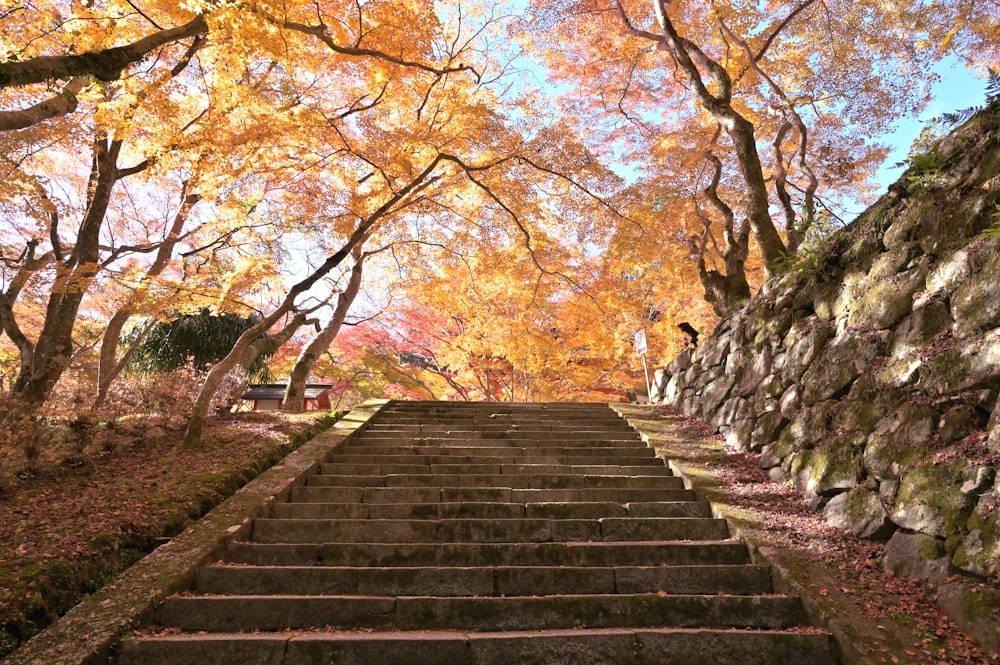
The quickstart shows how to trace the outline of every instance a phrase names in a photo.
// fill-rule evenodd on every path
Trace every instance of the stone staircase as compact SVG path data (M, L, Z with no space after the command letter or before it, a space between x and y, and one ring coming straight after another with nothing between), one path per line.
M192 592L170 598L159 608L156 625L121 644L118 665L189 665L213 663L394 665L633 664L738 665L788 664L833 665L837 660L831 636L805 626L799 599L773 593L768 569L750 564L747 550L669 470L622 419L605 405L393 402L339 448L267 518L255 520L250 541L231 543L222 561L200 569Z

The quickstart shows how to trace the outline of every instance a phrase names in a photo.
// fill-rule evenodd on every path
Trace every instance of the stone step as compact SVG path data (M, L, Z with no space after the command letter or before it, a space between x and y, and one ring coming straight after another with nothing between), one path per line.
M424 414L435 414L453 412L467 413L476 411L518 413L535 412L552 412L571 411L589 413L613 413L607 403L599 402L516 402L494 401L468 402L424 400L395 401L383 409L389 413L413 412Z
M369 427L384 428L426 428L430 431L438 431L456 428L484 431L511 429L561 430L604 430L628 433L632 436L638 437L636 430L625 420L613 413L609 416L594 417L582 416L568 416L564 418L526 415L449 415L425 417L396 414L385 414L369 422Z
M772 593L770 574L766 567L743 565L697 566L543 567L368 567L268 566L253 567L225 565L203 567L198 574L195 588L198 593L220 595L283 595L504 596L575 594L636 594L652 592L669 594L704 595L724 594L735 595Z
M733 596L721 595L678 595L643 593L504 597L267 595L261 596L178 596L167 599L157 612L158 625L189 632L203 631L210 632L307 630L324 628L422 630L447 626L452 629L501 631L554 629L669 626L673 627L781 629L800 625L805 618L798 598L780 595Z
M805 618L799 599L774 593L768 569L751 564L745 544L730 537L727 522L712 518L710 506L696 497L611 409L604 405L392 403L332 453L263 518L256 519L247 541L228 544L223 561L200 568L191 591L168 599L157 609L158 631L128 642L119 651L118 665L171 665L234 662L274 665L338 664L477 665L494 664L773 665L788 663L835 664L830 636L801 629Z
M618 488L575 488L545 489L470 487L340 487L300 486L292 489L290 497L292 502L321 503L442 503L465 502L537 503L546 502L662 502L693 501L697 498L693 491L680 489Z
M674 540L722 540L729 536L726 520L707 518L692 518L616 517L596 519L485 519L463 518L437 520L395 519L372 520L366 519L256 519L253 526L252 541L262 543L379 543L532 542Z
M602 441L641 443L635 432L617 429L591 429L569 428L561 430L553 430L534 428L498 428L490 430L478 429L471 426L455 426L433 430L426 427L411 427L393 426L391 427L369 427L358 438L362 440L377 439L391 439L397 441L429 440L440 439L445 440L462 439L475 442L485 442L523 439L530 445L537 441L576 441L598 442Z
M400 416L414 418L425 418L431 420L450 418L538 418L548 420L554 419L563 420L570 418L591 419L620 418L617 412L605 406L598 409L554 408L535 409L531 408L519 408L491 407L485 405L470 409L433 408L427 409L399 409L391 407L383 409L379 414L379 419Z
M317 543L289 544L233 543L226 547L225 561L232 564L266 566L312 566L383 567L448 566L463 567L486 566L643 566L653 562L662 566L712 565L749 565L749 556L744 543L735 540L695 542L662 541L624 542L471 543Z
M505 415L487 416L465 416L430 418L392 414L387 414L370 423L369 427L385 428L400 427L434 427L446 429L457 427L492 429L520 427L543 429L566 430L577 428L582 429L606 429L624 432L631 432L635 437L635 430L623 419L613 415L598 418L577 416L564 418L529 418Z
M416 465L439 464L476 464L497 465L514 464L527 465L538 464L610 466L621 466L632 467L637 466L662 468L664 464L663 460L654 456L652 449L638 450L633 456L619 454L603 456L597 455L519 455L515 453L508 453L504 455L471 455L433 454L384 452L356 452L356 448L345 447L335 451L327 459L328 463L364 464Z
M438 417L450 413L469 415L481 412L491 415L514 415L558 413L560 417L575 415L582 417L605 417L609 414L618 415L607 403L577 403L559 402L539 403L477 402L469 403L422 401L395 402L384 407L381 412L385 414L405 414L422 416L431 415Z
M627 503L605 502L563 502L529 503L475 502L375 504L351 503L278 503L273 506L271 517L297 519L394 519L407 518L430 519L455 518L480 518L509 519L528 517L556 519L594 519L606 517L711 517L711 511L707 503L694 501L676 502L644 502Z
M395 402L384 407L384 410L390 413L440 413L452 411L459 413L482 411L502 413L515 413L565 411L587 414L615 413L607 403L603 402L443 402L431 400Z
M567 475L669 476L674 475L667 466L596 464L582 465L566 464L485 463L445 463L403 464L372 462L341 462L335 458L318 466L318 475L422 475L433 474L466 475Z
M319 631L304 633L260 634L161 635L126 641L120 649L119 665L191 665L195 663L239 663L243 665L283 665L332 662L341 665L499 665L526 664L581 665L837 665L831 636L815 632L654 628L596 630L579 629L497 633L465 633L456 631L390 632Z
M396 419L380 419L376 422L372 422L366 429L366 433L378 431L427 432L469 431L486 433L498 431L569 432L587 431L592 432L609 432L622 435L627 434L634 439L638 440L638 434L622 419L609 419L603 422L593 421L581 422L547 421L521 421L484 419L468 420L456 419L452 421L437 419L430 421L423 419L404 420Z
M634 447L641 445L637 437L625 435L616 436L601 432L569 431L563 433L516 431L480 432L472 431L456 431L432 433L416 433L408 434L385 431L364 431L354 441L365 446L386 446L393 447L408 443L417 443L428 446L439 445L443 446L484 443L494 447L538 447L541 443L552 444L570 448L585 448L599 445L603 447Z
M455 457L465 459L478 457L499 458L506 460L519 460L525 463L539 463L543 460L550 460L554 463L588 464L618 463L618 460L657 459L653 449L638 447L607 447L603 446L583 447L570 447L548 446L525 449L517 446L494 446L457 445L451 446L404 444L396 446L373 446L358 444L356 440L337 449L333 456L349 455L370 457L381 456L410 456L414 457L429 456L437 458ZM591 460L596 459L601 461L577 461L584 459ZM661 465L663 460L656 460Z
M666 475L582 475L562 474L531 475L526 474L391 474L369 475L311 475L306 478L306 487L446 487L472 487L527 489L608 488L649 489L684 489L682 478Z

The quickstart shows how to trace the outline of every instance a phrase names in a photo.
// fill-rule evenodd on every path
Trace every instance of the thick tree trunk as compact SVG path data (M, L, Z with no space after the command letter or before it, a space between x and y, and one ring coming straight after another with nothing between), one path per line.
M693 247L705 298L719 317L723 318L744 305L750 299L750 288L746 277L745 264L749 251L750 226L745 223L737 231L733 209L718 195L718 187L722 177L723 167L722 160L709 149L705 155L714 168L712 180L702 192L723 217L723 246L721 252L725 273L707 269L706 258L713 221L698 211L698 215L705 225L700 244ZM719 134L718 129L712 143L714 144Z
M728 106L725 114L730 122L722 124L735 145L740 172L747 186L747 219L763 255L767 275L775 274L777 266L786 254L786 248L772 220L769 209L769 198L762 166L756 144L755 131L752 123Z
M706 299L712 307L717 316L724 318L746 305L751 297L750 287L742 270L724 274L714 270L707 270L703 260L699 260L698 265L700 278Z
M732 81L726 69L718 62L710 58L695 44L678 33L668 14L669 0L653 0L654 11L661 30L659 34L637 29L632 25L620 0L615 0L618 11L629 33L655 43L670 54L702 108L712 116L733 142L739 169L746 186L747 201L746 216L764 258L766 273L773 274L787 251L770 215L767 187L759 154L757 149L754 125L736 110L732 103ZM714 84L714 90L709 90L709 84Z
M88 207L78 233L76 243L67 258L63 259L56 247L56 279L50 295L43 327L35 346L30 367L23 368L14 385L13 392L28 404L38 405L44 402L71 359L73 350L72 334L79 307L98 270L100 232L110 201L112 190L118 178L117 159L122 142L99 137L95 142Z
M348 312L360 289L362 278L364 257L358 247L354 253L355 263L344 291L339 295L334 313L329 323L301 352L289 376L289 381L282 404L282 410L290 412L300 412L304 410L304 400L306 383L317 360L328 348L339 332Z

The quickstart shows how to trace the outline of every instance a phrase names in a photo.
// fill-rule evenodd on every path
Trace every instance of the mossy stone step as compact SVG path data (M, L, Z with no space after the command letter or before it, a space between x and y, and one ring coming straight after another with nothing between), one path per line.
M290 663L336 663L340 665L501 665L521 664L626 665L837 665L830 635L813 632L652 628L642 629L521 631L501 633L465 633L454 631L365 632L345 631L322 631L274 635L260 634L228 634L204 635L198 643L179 635L155 636L122 644L118 665L191 665L195 663L239 663L243 665L286 665Z
M460 464L505 465L516 464L524 466L537 465L550 465L571 466L592 465L660 468L664 467L664 461L656 457L651 449L636 449L632 455L617 453L605 456L577 451L570 455L551 454L531 455L507 451L503 454L487 455L429 454L425 451L400 453L393 451L376 452L372 450L358 454L357 448L344 447L338 449L328 457L325 463L344 464L393 465L451 465Z
M278 519L413 519L472 518L511 519L525 517L559 519L594 519L608 517L712 517L707 503L694 501L676 501L671 502L641 502L629 503L607 502L552 502L530 503L478 502L373 504L353 503L279 503L273 506L271 517Z
M696 595L715 594L746 595L772 592L770 573L766 567L745 565L644 566L592 567L576 566L408 567L240 566L215 565L201 568L194 587L198 593L220 595L276 595L513 596L575 594L637 594L655 590L659 593Z
M365 487L501 487L524 489L544 489L617 487L641 489L646 488L683 489L683 480L668 474L648 475L595 475L566 473L562 474L456 474L390 474L368 475L333 475L319 474L306 477L306 486Z
M355 443L376 447L394 447L407 444L450 446L469 445L484 443L494 447L538 447L542 444L556 445L568 448L575 448L597 446L619 448L636 447L639 442L639 438L624 434L615 436L598 432L579 432L567 431L563 433L518 431L514 430L488 433L456 431L406 434L398 432L365 432L359 435Z
M363 440L359 439L337 449L332 456L353 455L371 458L393 455L472 458L477 457L502 458L506 460L528 463L543 459L553 460L557 463L586 464L595 462L577 462L576 459L602 459L601 463L615 463L620 459L637 459L641 458L656 459L655 451L651 448L631 446L608 446L604 445L566 446L552 445L527 447L515 445L496 445L495 441L487 445L433 445L425 443L399 442L394 445L369 445ZM655 460L661 465L663 460Z
M669 540L718 540L728 538L728 526L724 520L708 518L615 518L593 519L545 519L541 518L497 519L458 518L452 519L257 519L253 526L252 541L262 543L375 543L530 542Z
M466 415L477 414L499 417L507 415L522 416L526 414L547 414L560 419L577 415L585 417L605 417L609 413L617 415L607 404L599 403L544 402L524 403L494 402L453 402L431 401L398 401L384 408L385 414L411 414L440 417L450 414Z
M663 541L629 542L513 543L309 543L290 544L234 543L226 548L225 561L243 565L307 565L403 567L424 566L642 566L654 562L662 566L699 565L736 565L749 564L749 556L744 543L729 540L694 542Z
M175 634L124 643L119 661L120 665L190 665L194 663L239 663L243 665L279 665L290 663L336 663L340 665L507 665L512 663L594 665L763 665L788 664L835 665L832 640L826 634L656 628L631 630L618 628L601 630L566 630L496 633L463 633L450 631L390 632L341 632L327 631L285 635L255 635L233 634L209 635L196 643Z
M560 432L566 433L587 432L604 432L625 436L638 441L637 433L623 420L609 420L605 422L587 421L570 422L534 421L517 422L488 419L475 421L459 420L453 422L431 421L415 419L408 422L397 419L388 419L373 423L366 429L366 433L387 431L402 432L445 432L460 431L476 433L489 433L499 431Z
M659 475L668 476L673 475L670 469L662 464L652 465L617 465L613 464L593 465L567 464L519 464L498 462L492 463L413 463L399 464L367 461L363 462L341 462L335 458L330 461L319 465L318 475L426 475L430 474L491 475L617 475L630 476Z
M501 502L508 503L572 502L576 501L593 502L620 502L695 501L696 494L690 490L611 488L524 489L489 487L335 487L300 486L293 489L290 496L292 502L329 503L340 503L351 502L372 504L379 503Z
M313 596L277 595L255 596L178 596L170 598L159 608L158 619L161 624L189 632L271 631L321 629L326 627L419 630L447 627L459 630L536 630L581 627L595 628L664 626L780 629L799 625L804 619L800 601L794 597L775 595L756 596L619 594L492 597L395 596Z

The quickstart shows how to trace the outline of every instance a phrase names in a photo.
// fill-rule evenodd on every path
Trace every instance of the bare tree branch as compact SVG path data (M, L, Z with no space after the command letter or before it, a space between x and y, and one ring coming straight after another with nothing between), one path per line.
M445 74L466 71L471 72L478 84L480 80L480 75L473 67L462 64L452 66L438 67L392 55L378 50L352 46L344 46L336 43L326 30L326 26L322 24L312 26L295 22L287 21L281 24L285 28L315 37L325 44L329 49L339 54L354 57L371 57L402 66L419 69L440 76Z

